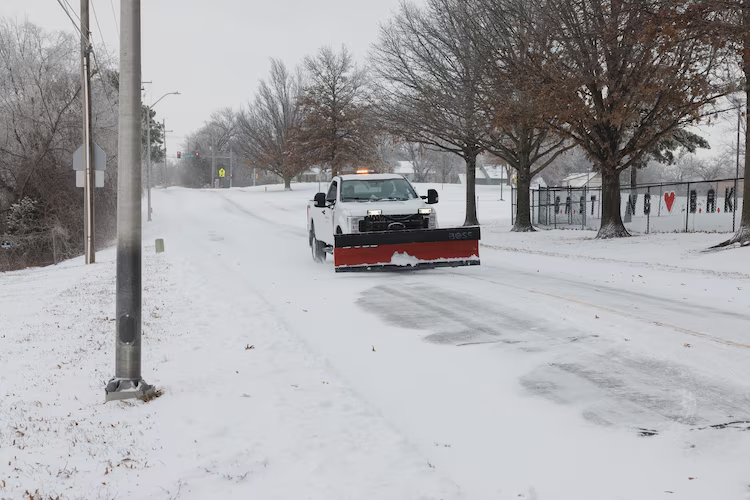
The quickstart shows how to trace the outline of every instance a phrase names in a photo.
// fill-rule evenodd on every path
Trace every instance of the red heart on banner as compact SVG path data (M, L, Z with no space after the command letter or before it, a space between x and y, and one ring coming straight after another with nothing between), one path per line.
M671 212L675 199L675 192L664 193L664 199L668 212Z

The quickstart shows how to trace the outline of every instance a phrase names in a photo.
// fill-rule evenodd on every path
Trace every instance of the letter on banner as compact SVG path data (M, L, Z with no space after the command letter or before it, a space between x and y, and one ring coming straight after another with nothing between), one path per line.
M635 215L638 194L630 194L628 198L627 205L627 213L631 215Z
M716 210L716 194L715 190L711 189L710 189L707 194L707 201L706 212L709 213L714 213Z
M725 192L724 207L725 212L734 212L733 202L734 192L734 187L730 188L726 188Z
M691 190L689 194L689 205L690 213L696 213L697 207L697 194L696 190Z

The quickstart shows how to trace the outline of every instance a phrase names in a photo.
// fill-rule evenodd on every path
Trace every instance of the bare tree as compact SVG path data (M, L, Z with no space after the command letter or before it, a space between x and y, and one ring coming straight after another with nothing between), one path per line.
M291 180L307 169L308 165L304 156L301 152L298 138L302 117L300 101L301 81L300 73L290 73L281 61L272 59L269 83L262 79L254 101L250 106L239 114L239 147L254 165L278 175L284 180L286 190L291 190Z
M483 143L486 150L506 161L517 174L517 207L513 231L518 232L534 231L531 219L529 195L531 180L573 145L553 132L549 123L556 115L556 103L548 100L548 94L541 92L534 78L528 73L530 59L549 50L552 42L539 27L533 12L527 9L526 0L479 0L481 7L477 23L472 26L470 35L474 37L478 52L485 54L481 96L485 112L491 121L488 133L483 136Z
M186 157L179 160L179 184L188 187L206 187L211 185L213 177L211 159L212 149L222 156L229 152L230 147L239 149L239 128L237 114L228 106L211 113L209 118L202 127L187 136L181 148L186 153L197 154L197 157Z
M435 162L436 158L434 152L423 144L412 142L403 142L399 148L399 156L404 160L411 163L414 174L414 180L419 183L426 182L431 173L435 170L436 165Z
M680 182L687 181L710 181L724 179L730 176L733 172L732 167L724 162L721 157L713 158L700 158L691 153L686 152L674 159L673 164L667 167L666 172L672 180Z
M750 102L750 30L750 2L746 0L696 0L690 4L684 17L686 26L693 32L702 37L708 37L715 46L729 46L733 51L740 73L737 79L741 81L739 89L745 103ZM740 224L734 236L713 248L726 247L737 243L743 246L750 245L750 181L750 156L744 155L744 174L743 203ZM750 114L745 110L744 149L750 148L750 127L747 127ZM740 105L740 98L736 97L735 104Z
M376 156L377 160L371 164L372 170L375 172L385 173L386 172L392 172L397 165L398 159L398 146L391 135L379 133L376 138Z
M544 40L552 35L554 43L539 56L532 58L531 72L543 83L544 92L559 103L556 132L571 139L585 151L601 173L603 182L602 221L598 238L629 236L620 214L620 172L642 161L643 155L654 151L660 142L671 137L682 127L698 120L704 107L729 91L719 73L726 55L719 46L708 44L704 38L680 28L681 18L689 1L625 0L529 0L543 20L539 28Z
M582 149L578 147L574 147L558 157L545 169L541 175L546 184L551 186L560 185L563 180L569 175L589 172L593 170L593 165Z
M476 9L473 3L460 0L428 0L424 10L404 3L394 18L381 28L380 39L371 56L372 66L378 77L378 97L380 118L385 127L393 134L407 141L421 143L460 156L466 164L466 210L465 225L477 225L475 184L477 156L484 151L483 141L487 128L479 94L483 60L469 34L470 26L466 23Z
M16 267L35 264L46 264L79 254L82 250L82 192L75 187L75 176L71 168L72 154L82 143L81 133L80 70L77 55L79 48L77 40L70 34L47 32L28 22L21 24L0 20L0 104L0 189L0 232L12 230L14 239L20 244L13 258L4 265ZM98 245L106 244L113 235L114 222L116 169L116 88L111 85L111 72L97 65L92 77L94 139L108 154L110 160L104 189L96 192Z
M344 166L380 166L379 159L376 153L378 142L378 132L372 119L370 98L366 71L356 65L349 51L344 46L337 54L329 47L323 47L313 56L306 57L304 61L306 83L301 97L302 121L300 128L300 142L304 147L305 153L314 164L318 164L330 170L336 176Z

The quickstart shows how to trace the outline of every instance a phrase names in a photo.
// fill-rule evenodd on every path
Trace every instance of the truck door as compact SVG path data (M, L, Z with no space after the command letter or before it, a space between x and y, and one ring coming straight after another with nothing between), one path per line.
M333 216L333 212L335 209L335 204L338 200L338 180L334 179L331 183L326 196L326 200L330 207L323 210L323 224L321 227L321 240L328 244L334 244L333 233L334 235L333 226L335 219Z

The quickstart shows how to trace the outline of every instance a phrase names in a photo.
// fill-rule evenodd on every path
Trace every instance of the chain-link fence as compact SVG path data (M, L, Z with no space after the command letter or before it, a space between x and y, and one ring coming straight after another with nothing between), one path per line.
M742 207L743 179L725 179L723 180L680 182L642 185L621 188L620 203L623 221L628 230L638 233L673 232L734 232L739 224ZM531 224L545 228L572 228L596 230L600 227L602 192L601 187L561 187L535 188L530 191ZM517 192L514 187L512 194L513 220L515 220L517 209Z
M40 231L19 235L0 235L0 272L21 269L32 266L44 266L57 263L80 254L78 240L71 241L64 228L57 226L49 230Z

